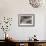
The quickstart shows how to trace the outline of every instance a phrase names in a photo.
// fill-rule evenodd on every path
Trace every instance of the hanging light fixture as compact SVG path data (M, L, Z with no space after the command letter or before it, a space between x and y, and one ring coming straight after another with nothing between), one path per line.
M42 5L43 1L44 0L29 0L30 5L35 8L37 8Z

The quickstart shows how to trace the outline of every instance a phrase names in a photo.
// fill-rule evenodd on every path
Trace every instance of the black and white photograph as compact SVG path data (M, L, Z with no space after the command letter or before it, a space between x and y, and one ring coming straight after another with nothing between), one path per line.
M0 0L0 46L46 46L46 0Z
M35 14L19 14L18 17L18 22L19 26L34 26L34 20L35 22L34 15Z

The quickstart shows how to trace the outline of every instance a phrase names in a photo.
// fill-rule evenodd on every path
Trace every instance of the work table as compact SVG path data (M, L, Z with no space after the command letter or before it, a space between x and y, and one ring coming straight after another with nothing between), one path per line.
M8 39L4 40L0 40L0 42L1 44L1 41L6 43L3 43L10 46L12 45L15 46L15 45L18 46L22 46L20 45L27 46L41 46L39 45L44 46L46 46L46 40L42 40L36 41L31 40L33 41L25 40L11 40ZM2 43L2 45L3 45L3 44Z

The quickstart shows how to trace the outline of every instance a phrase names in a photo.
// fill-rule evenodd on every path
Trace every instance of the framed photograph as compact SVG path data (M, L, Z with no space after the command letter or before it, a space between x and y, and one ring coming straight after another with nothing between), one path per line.
M18 26L34 26L35 24L35 14L19 14L18 17Z

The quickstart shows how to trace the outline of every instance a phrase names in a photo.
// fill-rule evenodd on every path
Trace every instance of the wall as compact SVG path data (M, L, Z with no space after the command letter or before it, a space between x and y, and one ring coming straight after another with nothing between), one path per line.
M37 35L37 39L42 40L46 39L45 36L46 32L45 34L46 27L45 29L46 26L45 23L46 25L45 20L46 12L45 14L46 10L46 5L43 4L42 6L44 7L35 8L31 7L28 0L0 0L0 18L5 16L8 17L12 17L13 19L12 25L10 31L7 32L11 34L9 35L11 35L18 40L26 40L30 38L28 37L32 37L35 33ZM35 14L35 26L33 27L18 27L18 14ZM5 34L1 31L0 35L3 35L1 33ZM4 37L0 36L0 40L1 39Z

